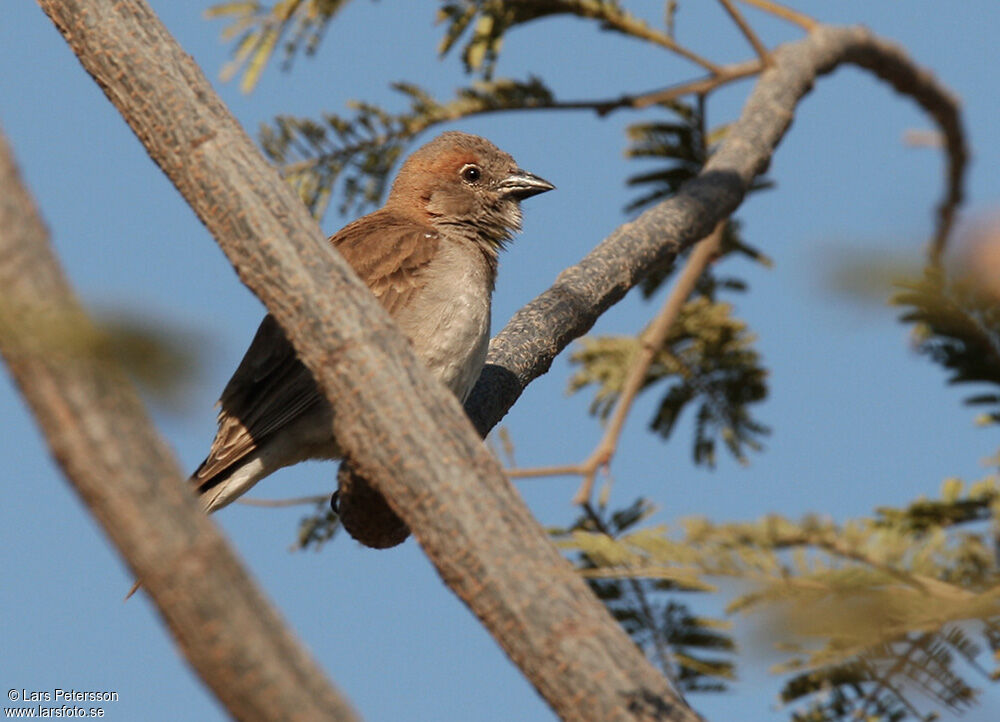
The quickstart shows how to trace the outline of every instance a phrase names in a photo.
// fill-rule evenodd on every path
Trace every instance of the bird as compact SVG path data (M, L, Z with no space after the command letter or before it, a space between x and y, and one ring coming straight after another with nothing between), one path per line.
M400 168L383 207L345 226L328 239L390 314L430 372L463 403L484 366L490 332L491 299L497 275L499 253L522 227L521 200L555 189L553 184L519 167L512 157L482 137L450 130L414 151ZM342 456L332 432L333 409L296 353L275 318L266 315L240 364L220 395L217 432L207 456L188 481L209 514L227 506L265 477L279 469L309 459L336 459Z
M521 200L555 189L554 184L520 168L511 156L483 137L449 130L413 152L402 165L381 208L345 226L328 239L393 318L431 374L464 403L484 366L489 338L492 295L497 275L499 254L522 227ZM333 410L274 317L268 313L262 321L245 355L220 395L216 434L206 457L187 481L207 514L231 504L262 479L280 469L310 459L337 459L343 456L332 433ZM139 579L125 597L129 598L143 585Z

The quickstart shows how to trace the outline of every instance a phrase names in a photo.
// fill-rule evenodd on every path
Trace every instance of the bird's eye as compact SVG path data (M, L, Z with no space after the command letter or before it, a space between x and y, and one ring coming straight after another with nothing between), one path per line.
M460 170L460 175L463 180L469 183L476 183L481 177L481 171L479 167L471 164L467 164Z

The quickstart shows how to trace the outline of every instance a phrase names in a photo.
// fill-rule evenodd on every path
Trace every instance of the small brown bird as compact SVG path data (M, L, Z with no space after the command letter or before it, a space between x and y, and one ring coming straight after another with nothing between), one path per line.
M414 152L403 165L382 208L346 226L329 239L390 314L414 346L416 354L445 386L464 402L484 365L489 335L491 298L497 272L498 253L521 227L520 201L555 188L548 182L519 168L511 156L481 137L449 131ZM274 470L308 459L335 459L341 455L331 432L333 411L272 316L268 315L262 322L244 358L222 393L218 418L219 429L207 457L189 479L209 512L225 507Z

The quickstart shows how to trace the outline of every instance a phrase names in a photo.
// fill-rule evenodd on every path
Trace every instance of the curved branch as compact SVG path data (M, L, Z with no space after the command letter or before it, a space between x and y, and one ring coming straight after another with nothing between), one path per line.
M5 291L0 323L0 350L67 478L133 570L143 580L163 618L191 665L236 719L266 722L279 719L351 721L357 718L288 629L216 529L180 482L184 475L147 416L135 388L119 364L104 356L62 353L50 343L38 349L38 328L15 310L26 308L71 320L82 334L94 329L63 274L31 198L21 183L6 141L0 133L0 285Z
M509 468L504 471L509 478L535 478L542 476L581 475L583 479L571 502L590 510L591 495L598 469L609 467L633 403L641 389L650 366L700 277L718 253L726 222L720 222L710 236L698 243L671 289L661 310L641 335L641 346L629 368L603 436L587 458L575 465L523 468Z
M771 157L790 124L799 101L810 91L816 79L846 62L866 69L915 101L937 122L945 139L947 157L946 186L929 252L932 263L940 259L962 197L967 155L957 99L927 71L920 68L898 46L881 39L862 27L820 27L806 38L776 49L772 54L773 65L762 74L741 115L698 177L686 184L677 195L647 211L606 238L578 264L564 270L549 289L518 311L491 343L486 367L466 405L466 411L483 436L505 415L530 382L547 371L556 355L575 339L587 332L603 312L623 297L652 267L664 264L711 231L715 224L735 212L755 177L766 169Z
M525 4L533 6L549 5L545 12L570 14L583 18L591 18L600 21L603 27L636 38L647 41L664 48L700 66L711 73L716 73L719 68L715 63L697 54L675 41L671 36L652 27L646 22L613 3L599 2L592 0L547 0L541 4L538 0L508 0L508 4Z

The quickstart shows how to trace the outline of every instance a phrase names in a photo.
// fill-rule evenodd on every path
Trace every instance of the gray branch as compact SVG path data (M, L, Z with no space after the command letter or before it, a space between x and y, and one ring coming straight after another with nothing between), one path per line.
M491 343L486 368L466 404L467 413L483 436L504 417L530 382L547 371L555 357L573 340L586 333L603 313L643 279L650 269L666 262L709 233L716 224L737 210L754 178L764 171L793 118L799 101L811 90L816 79L846 62L865 68L900 92L916 101L938 124L946 142L947 161L945 193L938 210L937 226L928 250L932 263L939 260L961 199L967 157L958 100L928 72L916 66L901 48L877 37L863 27L820 27L803 40L780 47L773 54L774 65L761 76L738 121L730 127L725 141L697 177L685 185L676 196L652 208L612 233L579 263L564 270L551 287L518 311Z

